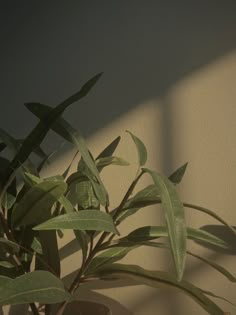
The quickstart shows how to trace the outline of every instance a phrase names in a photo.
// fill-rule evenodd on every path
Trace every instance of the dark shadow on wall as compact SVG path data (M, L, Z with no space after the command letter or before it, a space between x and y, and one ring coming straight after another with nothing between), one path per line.
M0 125L14 134L24 135L33 124L30 114L23 108L23 103L29 101L38 101L54 105L76 91L82 83L97 72L104 71L103 78L88 98L67 111L66 116L86 136L90 135L146 100L162 97L178 81L198 69L235 50L236 24L235 14L236 6L235 1L228 1L224 4L220 1L177 2L171 1L131 1L99 1L89 2L74 0L69 2L57 1L44 2L14 1L7 1L1 4L0 21L0 37L2 45L0 55L1 71L0 75L1 87L2 114L0 118Z

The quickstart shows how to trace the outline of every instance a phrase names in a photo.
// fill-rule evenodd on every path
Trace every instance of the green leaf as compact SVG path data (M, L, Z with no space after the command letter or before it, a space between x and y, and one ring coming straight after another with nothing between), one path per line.
M67 189L67 185L62 181L45 181L35 185L27 191L20 201L13 210L12 215L12 222L14 226L18 226L34 224L43 221L46 217L48 218L49 211L50 211L53 204L65 193Z
M7 210L9 210L14 204L16 200L16 197L11 194L7 192L3 195L2 202L2 207Z
M0 266L6 268L11 269L16 267L11 263L7 261L0 261Z
M63 176L58 175L56 176L52 176L48 178L44 179L44 180L32 174L26 172L25 175L27 182L32 186L34 186L36 184L43 183L41 182L48 181L63 182L64 179ZM63 195L61 195L57 201L58 201L65 210L67 213L75 211L74 210L74 208L70 201Z
M133 215L142 208L148 206L156 204L160 204L161 202L156 185L152 184L143 189L137 193L136 193L134 197L130 198L125 204L123 210L118 217L118 221L120 222L124 221L127 217Z
M42 248L42 254L37 254L36 257L35 269L38 270L44 270L51 271L59 277L60 277L61 268L60 265L60 260L58 246L56 234L56 231L39 231L39 238ZM42 259L47 264L42 263Z
M66 169L63 173L63 175L62 175L64 179L66 179L68 175L72 165L79 152L78 150L77 150L72 159L70 163Z
M185 173L188 163L186 163L180 167L173 173L169 176L169 180L173 183L175 184L179 184L181 181Z
M147 157L147 151L145 146L141 140L136 136L129 131L126 131L129 133L133 140L136 146L138 154L139 160L139 165L142 166L146 163Z
M88 236L86 232L84 231L78 230L74 230L74 233L77 240L79 244L82 251L83 262L84 260L85 262L86 256L87 258L88 246Z
M235 308L236 306L236 304L233 303L229 300L223 297L217 295L211 292L205 290L201 290L203 294L208 295L214 298L220 299L234 306ZM229 313L223 313L226 315L228 314L229 315Z
M223 224L236 236L236 230L231 226L223 219L218 215L214 212L213 211L203 207L188 203L183 203L186 208L190 208L204 213L207 214Z
M135 280L139 283L147 285L154 288L167 287L175 288L180 290L184 293L188 295L196 301L208 314L215 315L224 315L224 312L212 301L206 296L204 294L201 289L197 287L186 281L177 281L175 277L172 276L168 273L161 271L152 271L146 270L138 266L134 265L112 264L108 266L106 265L102 268L97 271L96 274L103 278L107 279L116 277L119 278L123 278Z
M154 172L144 168L144 171L149 173L152 177L154 182L158 189L163 207L165 211L165 217L167 225L170 245L178 279L181 280L184 270L185 265L186 247L186 240L187 236L185 224L184 208L182 203L179 198L178 194L174 185L166 177Z
M140 191L133 197L128 200L125 204L124 209L127 210L125 209L140 208L145 207L151 205L156 204L161 202L160 196L158 192L158 189L156 185L150 185Z
M124 238L128 240L128 241L137 242L142 242L144 241L151 240L162 237L168 237L168 231L166 227L164 226L145 226L135 230L130 233ZM207 244L212 244L219 247L224 248L228 248L229 246L224 241L212 234L208 232L205 232L204 230L187 227L187 238L188 238L195 241L200 241Z
M85 273L86 275L88 274L92 274L106 264L110 264L120 260L126 256L130 251L138 247L137 245L133 245L135 246L125 247L120 246L114 247L105 251L99 255L95 257L89 265L89 266Z
M90 209L88 210L82 210L78 212L69 213L67 214L58 216L47 221L39 225L34 228L36 230L48 230L61 229L86 230L103 231L118 234L118 232L110 215L106 213L96 210Z
M62 282L52 274L46 271L35 271L21 276L14 279L4 277L0 277L0 305L4 305L11 304L11 305L37 302L46 304L47 303L57 303L65 301L71 300L71 296L65 289Z
M7 169L7 171L3 181L5 183L14 171L20 167L34 150L39 147L39 146L44 139L53 124L62 114L68 106L84 97L96 83L102 74L98 74L91 79L83 85L79 92L73 95L65 100L53 109L48 114L43 120L41 120L25 139L22 145Z
M19 245L12 241L5 239L7 238L1 237L0 238L0 246L5 248L9 253L9 251L11 252L15 252L15 253L19 251Z
M104 158L112 156L112 155L116 149L120 141L121 137L119 136L114 140L99 154L96 159L97 160L101 158Z
M39 254L42 254L43 252L42 245L40 241L39 242L39 237L34 237L31 245L31 249L35 252Z
M79 151L85 163L91 172L97 179L102 188L102 198L101 202L104 206L107 202L108 204L107 194L106 190L100 178L99 172L93 159L92 158L90 153L87 147L84 139L79 132L72 127L67 121L62 118L58 118L54 123L51 128L57 133L64 138L70 142L74 144ZM53 111L50 106L45 105L41 104L37 104L33 103L34 104L28 104L27 107L29 109L37 116L41 119L48 115Z
M113 165L123 166L127 166L130 164L127 161L119 157L114 156L110 156L108 157L100 158L96 160L96 164L98 169L100 169L106 166Z
M106 197L103 192L104 192L103 186L98 182L96 177L95 177L91 171L85 163L83 159L82 157L78 165L78 172L76 172L73 174L72 174L71 178L75 183L76 181L81 182L81 178L85 177L85 179L88 179L93 189L93 199L97 198L97 202L95 199L94 201L94 203L99 203L99 202L103 205L105 205L109 203L109 199L107 194ZM70 182L68 178L68 183ZM96 208L100 205L97 205ZM92 154L91 157L92 159Z
M115 246L127 246L125 247L137 245L138 246L147 246L160 248L169 249L169 248L168 244L158 242L144 241L140 241L139 237L136 240L131 238L131 240L128 240L128 238L122 238L124 239L120 239L113 241ZM201 256L196 254L191 251L187 250L187 254L192 256L202 261L208 265L213 268L224 276L229 280L232 282L236 282L236 277L231 273L223 267Z
M95 195L93 187L90 181L85 178L83 175L83 177L79 176L76 181L74 181L69 190L68 195L69 200L75 205L78 204L80 209L98 208L99 206L99 202L96 196Z
M187 251L187 253L196 258L202 261L216 270L226 277L226 278L232 282L236 282L236 277L233 275L227 270L223 267L218 264L214 263L216 262L210 261L211 260L205 258L190 251Z

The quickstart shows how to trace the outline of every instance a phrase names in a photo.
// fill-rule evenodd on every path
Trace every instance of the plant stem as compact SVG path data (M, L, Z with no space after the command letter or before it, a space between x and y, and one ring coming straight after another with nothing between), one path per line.
M129 187L127 191L120 204L117 208L113 216L114 221L118 218L119 214L123 211L123 208L129 197L132 193L136 185L141 177L145 172L142 170L139 175L136 176L136 177Z
M35 304L34 303L30 303L30 307L34 315L40 315L40 314Z
M83 276L83 274L96 254L98 253L101 248L101 246L106 237L112 233L107 232L103 232L96 244L94 248L93 246L93 242L94 238L92 235L91 239L89 255L88 255L87 259L82 262L82 265L71 285L69 289L69 292L73 294L75 291L79 286L81 277ZM141 177L144 173L143 169L137 177L136 175L136 177L129 187L119 206L117 207L113 217L114 222L123 210L123 208L129 197L132 193L137 183ZM59 307L56 313L56 315L63 315L65 309L68 302L63 302ZM106 212L109 212L107 206L106 208Z

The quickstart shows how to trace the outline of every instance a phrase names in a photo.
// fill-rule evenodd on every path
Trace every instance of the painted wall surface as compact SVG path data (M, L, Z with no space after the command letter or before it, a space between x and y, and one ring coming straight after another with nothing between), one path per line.
M136 171L137 159L135 149L125 130L129 129L143 140L148 150L148 166L168 174L185 162L189 162L187 173L179 189L183 200L202 205L214 210L231 224L236 226L235 202L236 166L236 88L236 36L235 1L138 1L2 1L0 5L0 34L1 44L0 57L1 105L0 126L17 137L24 137L36 121L24 106L24 102L34 101L54 105L75 92L89 78L100 71L104 71L103 77L87 98L69 109L64 116L83 133L92 152L96 155L118 135L122 135L122 142L116 153L131 162L131 168L111 168L104 171L103 178L110 194L111 204L115 206L123 196ZM90 285L81 290L81 297L103 301L113 308L113 315L127 314L144 315L180 315L184 314L201 315L206 314L195 302L179 293L153 289L142 286L125 286L126 282L120 282L123 287L118 287L113 283L106 284L98 283L92 293ZM205 289L210 290L231 300L236 301L235 287L215 271L194 259L188 259L186 278ZM129 263L139 263L146 268L172 270L171 259L167 253L141 248L131 253L123 261ZM151 207L139 212L134 222L132 218L121 228L124 233L139 226L163 222L163 214L160 208ZM221 253L189 243L194 250L223 265L235 274L235 253ZM78 260L73 245L66 245L71 239L69 232L61 243L63 260L63 275L67 276L76 269ZM218 223L191 210L186 210L187 222L197 228ZM61 172L73 154L66 144L57 156L55 169L49 169L48 173ZM52 150L59 147L61 141L52 134L44 147ZM224 302L218 301L223 309L234 314L236 309ZM5 314L17 314L17 310L5 310ZM146 176L140 186L151 182ZM227 237L225 230L216 231Z

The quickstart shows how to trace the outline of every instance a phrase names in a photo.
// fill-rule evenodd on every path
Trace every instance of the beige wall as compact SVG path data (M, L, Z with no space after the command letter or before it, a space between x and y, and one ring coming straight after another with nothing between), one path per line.
M235 143L236 125L235 121L236 113L235 101L236 97L235 81L236 73L236 52L223 57L209 65L198 70L176 83L162 98L148 100L105 127L88 139L88 143L93 152L97 153L108 143L118 135L122 135L122 142L116 153L132 163L131 167L125 168L114 167L106 170L102 175L109 191L112 205L117 205L133 177L135 173L137 160L135 148L128 136L124 131L129 129L141 138L145 143L149 151L148 166L163 172L166 167L166 158L169 164L168 173L186 161L189 162L187 173L179 189L183 200L205 206L214 210L231 224L236 226L235 199L236 141ZM181 314L206 314L197 304L181 294L152 289L142 286L129 286L123 288L101 289L96 291L118 301L130 311L138 315L153 315L158 313L162 315ZM213 270L197 260L188 258L186 278L205 289L211 290L235 302L235 287ZM170 257L162 252L157 252L152 249L141 248L131 253L122 261L130 263L139 263L146 268L155 269L171 269ZM134 219L130 218L121 230L125 233L139 226L149 224L160 223L162 219L161 210L155 207L143 209ZM189 242L189 247L223 265L235 274L235 256L217 253L202 248ZM205 215L199 214L191 210L186 210L187 221L190 226L199 227L210 224L218 223ZM76 255L73 263L73 256L67 257L63 262L65 275L76 267ZM219 302L223 309L234 314L235 310L232 306L226 303ZM121 314L121 310L119 304L114 311L114 315ZM86 289L81 289L81 296L86 298L88 293ZM144 178L142 185L150 182L148 178ZM93 295L94 300L100 299L100 296ZM108 304L113 305L113 301L105 300ZM123 308L122 314L126 314Z

